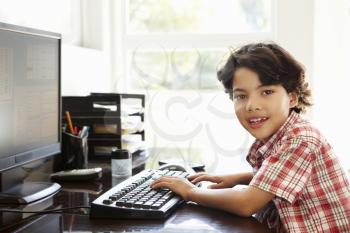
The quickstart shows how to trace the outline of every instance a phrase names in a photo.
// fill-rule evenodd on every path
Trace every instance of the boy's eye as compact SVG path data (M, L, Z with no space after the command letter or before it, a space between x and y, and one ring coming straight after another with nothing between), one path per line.
M274 93L272 90L265 90L261 93L264 95L270 95Z
M237 100L241 100L246 98L246 95L240 94L236 95L234 95L234 99Z

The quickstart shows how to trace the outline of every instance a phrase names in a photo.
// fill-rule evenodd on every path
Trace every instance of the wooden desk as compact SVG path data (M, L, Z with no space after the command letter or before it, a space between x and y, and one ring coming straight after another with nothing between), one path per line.
M24 214L13 214L7 213L0 214L0 232L14 232L12 231L23 232L39 232L50 232L50 233L67 231L72 232L82 231L85 232L135 232L189 232L193 233L200 232L257 232L259 233L270 232L266 226L259 223L253 217L247 218L232 215L225 212L196 205L197 204L185 204L178 208L167 220L144 220L90 219L88 215L74 214L47 214L23 219ZM83 205L88 205L93 200L111 187L116 181L111 179L110 170L104 169L103 179L93 182L82 182L61 184L63 188L60 192L38 205L38 208L45 209L69 207ZM36 208L33 205L31 209ZM6 231L3 227L7 227Z

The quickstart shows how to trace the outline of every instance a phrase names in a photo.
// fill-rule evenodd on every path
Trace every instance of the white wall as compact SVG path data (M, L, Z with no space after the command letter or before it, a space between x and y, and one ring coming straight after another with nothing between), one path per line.
M68 43L74 45L80 45L81 41L81 19L80 0L70 1L72 0L33 0L29 1L21 0L0 0L0 21L6 23L36 28L39 29L56 32L62 34L64 43Z
M348 123L348 119L350 112L348 100L350 99L350 94L349 89L350 84L349 75L347 71L349 64L349 47L347 38L347 34L350 30L348 8L346 0L329 1L327 0L317 0L315 3L315 30L314 51L313 55L314 59L314 78L313 87L315 103L314 107L313 120L325 135L333 146L336 153L341 160L343 166L348 169L350 168L349 141L350 124Z
M111 87L110 83L109 66L108 67L109 61L103 52L103 51L94 49L84 48L76 46L66 45L62 45L62 52L61 87L61 92L63 96L73 96L78 95L83 96L88 95L92 92L110 92Z
M312 81L313 77L314 66L313 45L315 40L314 31L314 13L315 11L314 0L286 0L280 1L276 0L276 14L277 12L276 21L276 42L285 48L299 61L306 67L307 75Z

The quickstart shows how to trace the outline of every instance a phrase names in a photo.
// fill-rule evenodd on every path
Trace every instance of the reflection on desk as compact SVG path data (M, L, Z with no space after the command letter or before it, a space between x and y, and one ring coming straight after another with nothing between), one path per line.
M4 204L0 206L0 208L4 208L21 210L24 211L35 211L44 210L48 208L58 207L60 206L55 206L53 202L53 198L50 196L39 201L31 203L27 205L16 205L18 204L8 206ZM0 212L0 226L4 226L24 219L29 217L33 215L33 213L22 213L4 212ZM1 229L0 227L0 231L1 233Z
M108 232L178 232L184 233L189 232L242 232L254 232L261 233L270 232L266 227L258 222L253 218L247 218L236 216L221 211L191 204L181 206L174 214L164 221L160 220L124 220L90 219L83 216L75 216L74 221L67 216L64 220L65 225L63 229L75 232L77 231Z
M10 232L23 233L27 232L44 233L50 232L51 233L61 233L64 231L63 226L62 216L57 214L44 214L46 215L41 215L31 219L27 221L19 227L15 228L10 228L5 231L0 231L3 232Z
M39 228L43 225L56 225L47 232L61 232L65 231L72 232L179 232L184 233L189 232L193 233L200 232L254 232L261 233L270 232L266 226L261 224L252 217L248 218L241 217L218 210L200 206L196 204L189 203L181 206L167 219L163 220L147 220L103 219L90 219L88 215L66 213L62 214L47 214L28 218L23 220L17 219L12 223L17 225L10 228L11 232L19 230L19 232L33 232L33 229ZM98 181L93 182L97 184L99 194L92 192L87 192L83 188L80 193L78 189L65 189L65 191L61 191L53 197L49 209L59 207L63 208L89 204L100 195L100 189L101 185L104 192L111 188L112 181L109 169L103 175L102 179ZM90 183L79 182L79 187L89 187ZM92 185L96 188L96 184ZM1 224L1 228L5 225Z

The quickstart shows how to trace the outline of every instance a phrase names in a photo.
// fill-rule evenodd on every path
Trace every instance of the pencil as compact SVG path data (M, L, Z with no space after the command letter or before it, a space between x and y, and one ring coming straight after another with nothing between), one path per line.
M74 134L74 130L72 122L69 111L66 111L66 116L69 127L70 130L72 134Z

